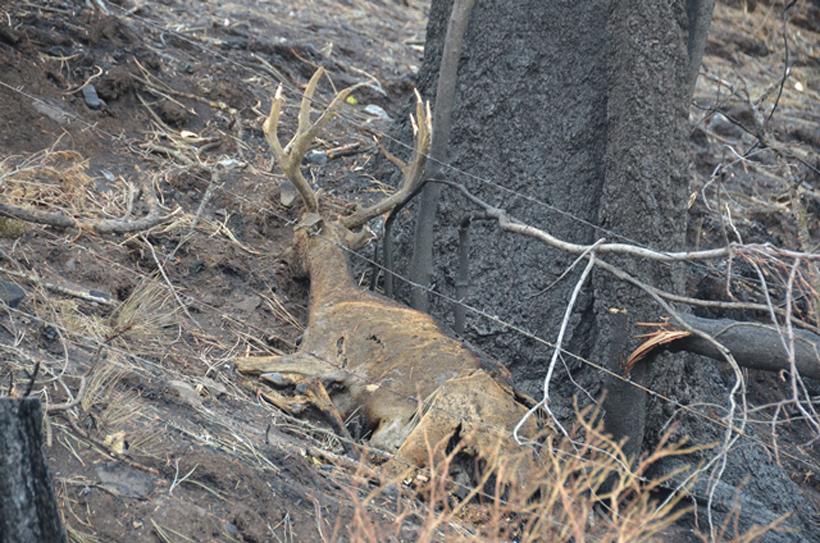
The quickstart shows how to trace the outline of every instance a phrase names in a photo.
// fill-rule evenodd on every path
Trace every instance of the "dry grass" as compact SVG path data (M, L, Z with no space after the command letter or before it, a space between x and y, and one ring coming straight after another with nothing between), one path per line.
M14 156L0 162L0 180L4 197L12 205L29 206L33 204L50 209L62 209L68 207L80 210L86 203L90 192L93 188L93 179L87 175L87 162L78 152L67 150L57 151L53 147L33 154L21 160L14 160Z
M22 208L64 213L75 218L87 218L96 217L105 218L120 217L131 211L138 192L136 188L121 177L98 180L88 174L89 162L82 154L74 150L58 150L61 143L59 137L49 148L23 156L12 155L0 160L0 190L5 204ZM5 219L0 225L0 237L18 237L25 223ZM105 186L105 190L99 190L99 185Z
M168 345L168 329L179 325L178 310L172 294L164 284L155 279L147 278L142 281L109 319L112 343L123 350L142 356L156 356L166 350Z
M371 491L362 482L347 489L353 508L352 515L342 514L336 520L333 532L325 541L345 539L356 542L412 541L442 541L481 542L489 541L622 542L655 541L669 536L675 522L692 511L685 488L661 504L660 496L674 486L672 479L677 473L653 474L652 467L666 457L684 457L707 446L687 447L684 442L671 443L664 437L655 451L645 456L630 470L624 468L628 463L620 446L603 433L601 427L592 422L597 416L580 412L571 439L546 436L537 454L526 448L516 451L497 450L497 455L479 467L467 460L461 446L445 442L430 445L430 458L443 458L433 469L399 483L401 497L394 497L396 485L383 485ZM728 518L721 532L721 541L751 541L777 526L756 527L746 534L736 534L736 528ZM385 509L392 519L385 520Z

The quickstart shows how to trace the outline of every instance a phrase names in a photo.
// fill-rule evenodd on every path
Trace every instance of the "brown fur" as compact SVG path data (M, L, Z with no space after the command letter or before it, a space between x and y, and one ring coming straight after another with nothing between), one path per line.
M347 249L360 247L363 237L351 232L409 198L420 185L431 134L430 111L417 94L414 153L408 164L386 153L405 175L401 188L376 204L330 222L320 212L318 198L300 170L306 150L356 86L341 90L316 120L311 122L311 100L324 71L320 67L306 86L299 113L296 133L285 146L279 141L278 128L284 100L282 87L276 90L263 130L278 164L301 196L306 209L295 231L297 263L310 276L310 299L307 331L297 352L283 357L250 357L237 360L238 369L279 387L298 384L299 395L290 397L274 391L262 394L277 406L296 414L309 403L322 411L339 435L350 437L343 421L354 413L362 414L371 446L396 454L386 467L388 475L396 475L409 466L424 466L428 461L430 448L458 434L466 452L488 459L496 446L513 447L512 430L528 409L504 381L510 377L503 368L487 372L478 356L459 342L447 336L428 315L356 287L349 269ZM530 417L523 431L532 436L536 426Z
M298 352L284 357L253 357L236 360L241 372L258 375L275 374L278 383L318 380L342 385L332 395L332 401L343 419L359 409L372 431L369 445L397 454L389 469L393 475L408 465L424 466L428 459L428 446L458 433L473 442L465 445L479 457L487 456L500 438L506 446L514 446L511 436L512 428L528 410L504 382L509 375L490 375L476 355L456 340L445 335L429 315L406 307L384 297L359 289L353 282L345 249L347 231L337 223L324 223L319 233L310 235L304 228L297 232L297 248L311 281L308 327ZM533 435L535 428L532 422L524 427L525 435Z

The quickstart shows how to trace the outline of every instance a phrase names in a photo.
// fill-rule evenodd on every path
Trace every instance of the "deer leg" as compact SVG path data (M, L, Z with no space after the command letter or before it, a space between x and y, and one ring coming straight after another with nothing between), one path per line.
M336 367L316 356L307 353L297 352L290 355L278 356L256 356L239 358L235 361L238 371L244 374L256 376L265 381L279 387L294 385L312 379L320 379L324 383L331 383L336 382L346 384L351 377L349 373Z

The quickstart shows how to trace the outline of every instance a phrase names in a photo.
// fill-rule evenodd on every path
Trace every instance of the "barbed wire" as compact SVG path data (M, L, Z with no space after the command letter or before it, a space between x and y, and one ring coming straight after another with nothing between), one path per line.
M417 287L426 290L436 296L441 298L450 303L459 305L472 312L478 314L548 347L555 348L554 344L527 331L512 323L507 322L497 317L433 289L432 287L415 283L394 271L388 270L381 264L357 252L352 252L349 248L341 247L345 250L375 266ZM726 423L702 414L652 389L612 371L581 356L561 348L562 352L593 368L603 372L662 400L673 404L679 409L705 418L714 424L728 428ZM48 103L40 98L0 81L0 85L10 89L30 99L43 103ZM74 118L91 129L100 131L112 138L117 138L113 134L90 123L78 116L68 113ZM238 197L239 195L227 189L223 186L221 190ZM767 447L765 443L758 441L760 445ZM741 436L750 437L741 432ZM799 460L797 456L793 460Z
M535 197L507 187L496 181L461 169L445 161L438 160L427 153L422 153L426 159L458 174L498 189L550 210L569 219L637 246L663 254L668 254L668 251L658 250L620 233L594 223ZM273 79L285 88L299 96L303 96L303 91L295 88L281 77L237 61L215 50L206 48L201 42L190 38L181 32L171 29L119 6L112 6L122 14L118 18L127 17L133 19L153 28L173 35L205 52L213 55L230 64L264 79ZM369 131L413 153L414 147L387 133L370 126L365 126L358 120L339 110L338 117L359 130ZM759 288L756 282L728 268L727 272L736 280L753 288ZM690 265L710 273L716 271L704 264L696 261L686 261ZM324 98L314 96L308 100L325 108L330 104ZM671 268L671 263L663 263Z
M601 364L566 349L527 330L478 308L422 285L415 284L407 278L395 272L390 272L380 264L366 256L343 245L319 238L326 243L332 243L345 252L398 277L419 288L423 288L433 295L441 298L447 302L460 305L471 312L496 323L540 344L553 349L557 348L564 354L590 367L672 405L679 411L683 411L749 440L766 449L771 447L759 438L720 419L712 417L684 404L630 378L613 371ZM136 274L145 279L150 279L150 276L135 269L122 264L90 248L75 243L75 246L112 265ZM820 472L820 467L785 450L782 455ZM185 297L204 308L219 312L218 308L186 293ZM421 399L412 396L406 396L395 390L385 387L392 394L396 395L403 400L418 401ZM342 367L313 353L309 353L335 369L344 370ZM231 317L235 322L252 328L257 328L242 319ZM461 413L445 412L449 416L459 418ZM352 378L361 380L361 384L369 384L356 376Z

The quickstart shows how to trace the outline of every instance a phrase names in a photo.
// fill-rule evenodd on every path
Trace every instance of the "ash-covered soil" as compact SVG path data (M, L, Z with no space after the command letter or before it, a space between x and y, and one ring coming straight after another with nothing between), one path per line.
M143 232L101 235L87 229L63 229L0 219L0 351L0 381L23 389L36 361L41 362L35 385L54 408L47 418L47 451L64 520L72 541L319 541L351 512L350 492L363 488L341 446L319 417L306 416L309 426L280 412L257 396L255 383L235 373L231 360L240 354L281 354L295 349L306 317L307 284L291 270L290 239L296 210L282 205L278 188L283 178L275 169L259 126L280 81L291 105L284 122L294 126L296 97L318 65L326 67L335 88L370 80L323 137L321 149L353 149L339 158L318 158L309 171L337 204L387 188L369 175L378 150L374 142L406 108L424 41L426 3L387 0L237 1L228 2L179 0L106 2L108 15L84 0L24 2L0 1L0 202L63 211L76 218L135 218L147 214L147 191L156 193L160 211L171 219ZM785 56L778 5L729 2L719 5L692 114L694 159L691 241L694 247L719 242L727 229L713 210L728 205L745 241L765 241L816 252L819 197L816 179L784 167L783 155L817 170L820 135L817 8L809 3L794 10L789 31L792 72L782 89L777 85ZM754 110L743 100L744 92L754 101L764 92L781 94L771 125L771 151L755 152L714 181L715 167L735 161L731 150L753 146ZM750 380L751 398L759 404L781 399L790 393L781 378L762 374ZM781 427L780 438L818 463L816 446L808 445L804 428L797 422ZM809 496L817 496L820 473L787 462L787 467ZM693 293L708 294L723 284L707 277L692 285ZM329 101L332 87L324 81L319 101ZM371 509L389 521L391 513L374 503Z

